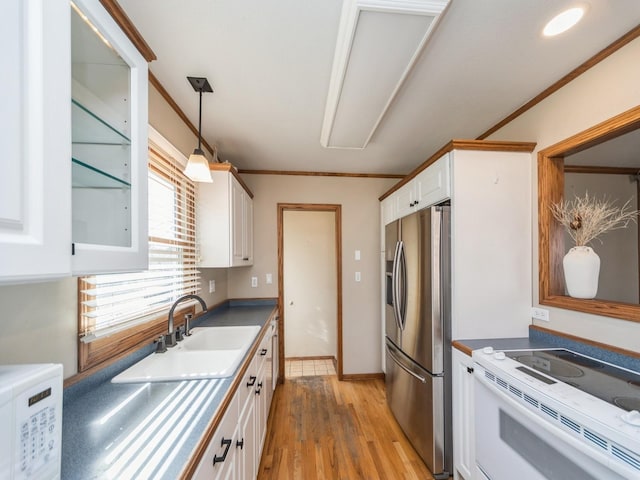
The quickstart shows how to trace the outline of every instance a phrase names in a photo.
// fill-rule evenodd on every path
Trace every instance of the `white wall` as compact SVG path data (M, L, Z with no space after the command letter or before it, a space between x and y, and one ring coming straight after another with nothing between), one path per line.
M379 196L398 181L393 179L245 174L243 178L254 194L254 263L252 267L234 268L229 270L229 298L277 297L277 203L342 204L343 328L343 370L345 374L371 373L380 372L381 361L380 266ZM264 282L265 273L273 273L273 284L267 286ZM259 284L258 288L251 288L251 276L258 276ZM361 250L361 261L354 261L354 250ZM354 281L355 271L360 271L362 280L358 283Z
M640 104L640 38L632 42L562 88L546 99L493 134L490 139L494 140L537 141L536 152ZM540 322L541 326L627 349L640 352L640 323L587 314L563 309L550 308L550 323ZM534 161L532 167L533 256L532 260L534 304L538 304L538 257L537 200L537 165Z
M335 213L323 211L285 211L283 215L283 255L285 356L289 358L294 357L337 357L337 274L335 230Z

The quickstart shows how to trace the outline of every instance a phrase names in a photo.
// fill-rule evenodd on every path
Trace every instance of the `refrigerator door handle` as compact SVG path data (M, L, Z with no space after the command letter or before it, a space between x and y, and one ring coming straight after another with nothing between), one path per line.
M398 328L402 329L401 322L401 314L399 308L399 304L398 299L399 295L398 288L398 273L399 251L401 247L401 242L397 241L396 244L392 269L392 298L394 317L396 324Z
M389 355L396 365L409 374L418 380L422 383L427 383L427 379L419 375L412 371L400 362L400 361L395 355L387 344L386 348Z
M401 240L398 255L399 256L398 263L398 308L400 323L400 327L404 332L406 325L407 301L407 294L406 290L407 280L407 269L404 243Z

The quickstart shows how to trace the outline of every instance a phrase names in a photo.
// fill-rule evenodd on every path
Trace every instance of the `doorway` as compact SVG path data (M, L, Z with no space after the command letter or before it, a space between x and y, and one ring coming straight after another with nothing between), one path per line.
M278 204L278 302L280 315L279 326L279 356L281 368L279 382L285 381L285 357L293 357L297 362L305 359L307 366L324 363L329 359L335 358L335 369L338 379L342 380L342 351L341 206L328 204ZM329 374L332 369L317 368L317 374Z

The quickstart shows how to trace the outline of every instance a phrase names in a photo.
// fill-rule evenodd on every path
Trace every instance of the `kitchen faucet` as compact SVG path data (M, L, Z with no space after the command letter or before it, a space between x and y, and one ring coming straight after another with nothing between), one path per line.
M176 333L174 330L174 319L173 317L174 311L178 304L185 300L189 299L193 299L198 300L201 306L202 306L203 312L207 312L207 308L206 304L202 298L197 295L193 294L189 294L181 297L176 300L173 304L169 312L168 317L168 332L165 336L166 343L166 347L172 347L177 344L176 337Z

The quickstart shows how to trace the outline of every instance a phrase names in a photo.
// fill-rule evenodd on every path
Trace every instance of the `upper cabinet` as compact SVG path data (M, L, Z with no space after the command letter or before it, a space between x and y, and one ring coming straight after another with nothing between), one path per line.
M450 197L450 165L449 154L446 153L428 168L423 170L408 182L388 197L383 200L381 204L383 219L385 225L397 219L405 216L413 212L437 203Z
M147 268L147 63L98 0L75 0L71 5L65 0L2 0L0 7L0 35L3 65L7 73L0 80L3 96L0 109L1 124L0 137L4 150L0 165L0 283L42 281L77 274L138 270Z
M213 183L198 183L198 195L197 220L199 229L200 259L198 266L206 268L214 268L253 265L253 195L237 176L232 166L228 164L211 164Z
M64 0L3 0L0 4L0 37L4 75L0 75L0 87L3 97L0 103L0 142L4 148L0 161L0 283L10 283L45 280L69 275L71 270L71 193L71 169L69 161L71 154L70 86L69 3Z
M71 134L72 149L71 154L72 204L71 208L73 253L72 268L74 274L128 271L146 269L148 264L147 217L147 157L148 77L147 62L102 6L98 0L75 0L71 5L71 93L70 98L72 123Z

